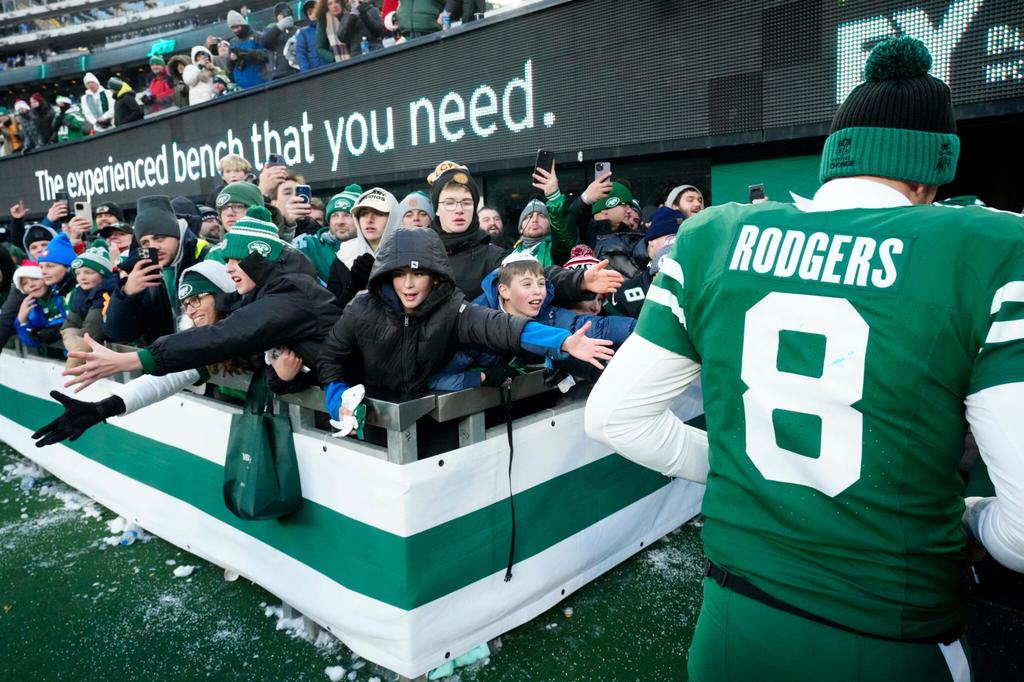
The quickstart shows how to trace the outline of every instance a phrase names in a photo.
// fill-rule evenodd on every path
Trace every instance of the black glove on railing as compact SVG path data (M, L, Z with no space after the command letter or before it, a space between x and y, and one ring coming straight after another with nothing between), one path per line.
M481 383L482 386L495 387L510 386L513 379L521 373L516 368L510 365L499 365L497 366L484 368L485 379Z
M55 390L50 392L50 396L62 404L65 409L64 414L32 433L32 438L37 439L36 446L41 447L66 440L75 441L88 429L110 417L124 413L127 409L124 401L118 396L113 396L97 402L78 401Z

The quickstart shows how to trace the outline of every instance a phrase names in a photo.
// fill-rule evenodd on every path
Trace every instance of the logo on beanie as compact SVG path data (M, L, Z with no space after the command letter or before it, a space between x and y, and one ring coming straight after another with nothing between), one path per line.
M452 181L459 184L464 184L464 185L468 184L469 180L468 176L464 173L459 172L454 174L452 178Z
M951 145L949 142L942 142L940 148L936 164L936 170L940 172L947 172L952 163L953 153Z
M415 260L411 260L413 261L410 261L410 268L415 269L419 269L419 262Z
M190 284L184 284L179 287L178 292L178 299L184 299L189 297L193 290L193 286Z
M96 214L106 213L110 212L110 207L106 205L100 205L96 210Z
M621 204L622 200L617 197L610 197L605 204L605 208L612 208L617 206Z
M231 196L226 193L220 193L216 198L215 203L218 208L222 207L229 202Z
M254 241L249 243L248 248L248 253L257 253L264 257L268 257L272 249L270 245L265 242L259 241Z
M848 137L844 137L837 140L835 154L830 166L832 168L843 168L853 166L855 162L852 156L852 139Z
M84 261L80 258L76 258L71 264L72 269L77 269L81 268L84 264Z

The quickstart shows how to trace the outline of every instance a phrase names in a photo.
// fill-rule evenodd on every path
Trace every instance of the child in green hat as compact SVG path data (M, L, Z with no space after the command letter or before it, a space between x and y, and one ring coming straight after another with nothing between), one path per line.
M104 340L103 325L103 313L112 292L118 285L118 278L113 273L113 266L106 241L100 238L94 240L89 248L72 261L71 268L78 284L71 293L68 315L60 330L65 347L69 350L89 350L82 337L84 331L98 341ZM68 360L68 366L74 366L73 360Z

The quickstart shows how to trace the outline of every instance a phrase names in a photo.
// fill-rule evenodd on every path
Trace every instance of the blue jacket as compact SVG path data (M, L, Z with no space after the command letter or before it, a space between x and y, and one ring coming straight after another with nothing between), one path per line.
M568 309L557 307L552 304L554 293L554 285L548 280L546 286L547 292L536 321L543 324L561 328L567 330L571 333L578 331L585 323L590 322L591 326L586 335L591 338L610 340L617 346L623 343L635 329L636 319L616 316L610 317L579 314ZM482 283L483 293L474 300L476 304L500 310L500 298L498 294L498 269L485 276Z
M67 317L63 298L51 290L51 296L54 307L50 316L45 315L41 307L37 304L29 313L24 326L16 318L14 323L18 336L25 345L31 347L38 347L44 343L59 340L59 329ZM45 334L45 330L51 330L52 334ZM41 339L40 332L44 332Z
M235 62L232 74L232 78L235 84L242 88L247 88L257 86L267 82L264 73L270 57L270 53L260 41L260 35L250 30L246 39L241 39L237 36L231 40L231 49L238 52L239 57Z
M327 65L320 55L317 50L317 22L313 22L305 27L300 29L296 37L296 59L299 64L300 70L304 72L318 68Z

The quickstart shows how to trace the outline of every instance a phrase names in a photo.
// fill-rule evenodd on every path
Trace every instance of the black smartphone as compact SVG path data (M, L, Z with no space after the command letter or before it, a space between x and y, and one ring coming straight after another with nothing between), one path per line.
M69 214L70 212L70 197L68 193L64 191L59 191L55 193L54 201L63 202L67 208Z
M285 166L286 164L284 157L280 154L270 154L267 159L266 166Z
M300 196L304 198L305 203L309 204L311 201L311 187L308 185L296 185L295 190L295 195Z
M759 203L767 200L764 190L764 185L761 184L748 185L748 197L749 203Z
M535 162L535 167L550 172L552 171L554 163L554 153L548 150L540 149L537 152Z
M611 173L611 162L600 161L595 163L594 170L595 168L595 179L599 178L603 176Z
M155 248L140 247L137 253L139 261L148 260L155 264L159 263L159 251Z

